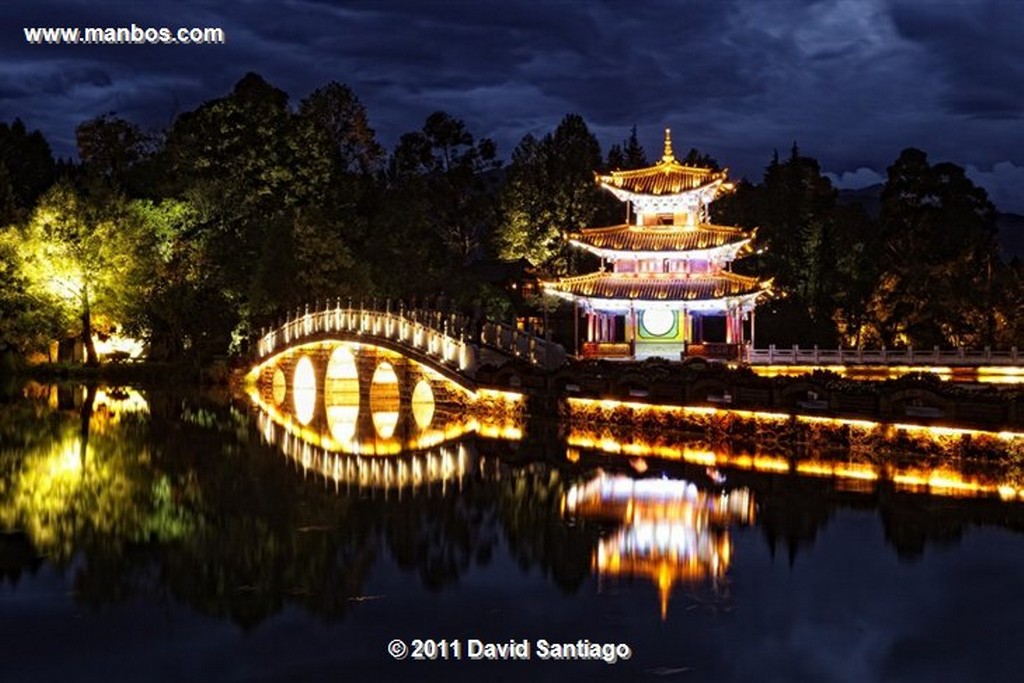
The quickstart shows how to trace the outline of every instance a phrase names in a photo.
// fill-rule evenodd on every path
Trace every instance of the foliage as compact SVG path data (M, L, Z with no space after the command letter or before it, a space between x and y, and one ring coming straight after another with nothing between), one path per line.
M143 288L151 276L155 242L147 224L124 198L116 195L87 196L66 180L61 180L44 194L21 234L19 255L29 295L50 302L68 323L68 331L81 335L90 364L97 361L92 333L95 316L110 323L127 319L132 309L140 303ZM77 330L69 329L76 318L81 324Z
M296 308L322 300L423 297L445 291L460 305L471 307L484 299L521 308L530 304L490 287L473 262L525 258L548 276L591 270L593 257L569 246L566 235L584 228L622 222L623 206L594 183L594 172L650 165L635 128L605 155L582 117L570 113L549 134L523 137L503 170L492 140L475 136L465 122L446 112L431 113L420 129L402 135L389 157L376 139L368 114L352 89L335 81L315 90L294 108L282 90L250 72L226 94L179 115L166 130L152 134L110 112L85 121L76 130L80 164L64 164L60 182L47 140L18 121L0 127L0 350L42 351L52 338L87 334L94 317L101 332L117 327L149 339L153 357L204 362L214 355L242 350L261 327L275 324ZM817 162L794 146L787 159L772 158L760 183L741 182L735 192L712 204L713 222L758 229L753 254L734 263L737 271L773 278L776 297L758 310L757 344L1015 345L1024 337L1024 278L1021 263L1001 263L995 248L992 204L956 164L930 162L921 150L905 150L889 170L879 218L842 203ZM680 163L719 169L714 157L691 148Z
M992 343L995 335L993 273L998 261L994 222L995 212L985 193L967 178L963 168L949 163L930 165L924 152L912 148L904 150L888 171L888 179L882 194L880 272L878 284L869 301L871 322L878 339L885 345L904 340L922 346L951 344L959 346Z
M573 256L564 238L566 234L592 225L602 207L603 198L592 177L601 164L600 146L581 116L571 113L563 118L558 127L539 141L528 134L514 150L502 199L504 218L498 234L498 249L501 256L507 259L525 258L549 272L565 274L569 270Z

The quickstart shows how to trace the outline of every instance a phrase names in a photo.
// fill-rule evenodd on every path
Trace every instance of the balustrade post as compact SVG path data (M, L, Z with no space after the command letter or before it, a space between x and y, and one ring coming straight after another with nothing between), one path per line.
M912 344L907 346L908 361L911 365L913 363L914 357L914 352Z
M984 350L984 359L987 363L991 361L991 348L989 345L985 345Z
M819 352L818 345L814 343L813 350L813 360L814 364L818 364L819 362Z
M1010 354L1011 360L1015 364L1018 360L1018 351L1017 346L1012 346L1010 350Z

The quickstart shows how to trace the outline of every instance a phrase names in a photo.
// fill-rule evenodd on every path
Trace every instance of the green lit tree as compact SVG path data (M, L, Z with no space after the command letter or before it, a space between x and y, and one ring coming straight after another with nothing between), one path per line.
M21 232L19 254L30 295L42 300L58 303L65 318L78 321L77 331L86 350L86 360L90 365L98 362L94 340L94 317L98 313L109 322L123 321L138 300L144 282L149 278L151 259L155 243L147 225L124 198L116 195L87 197L66 180L61 180L43 195L30 219Z
M524 257L552 273L569 272L572 256L563 237L566 233L592 226L602 207L604 198L594 182L594 173L601 165L600 146L581 116L571 113L565 117L554 131L538 141L531 136L525 137L514 151L503 196L503 220L498 233L499 254L510 259Z

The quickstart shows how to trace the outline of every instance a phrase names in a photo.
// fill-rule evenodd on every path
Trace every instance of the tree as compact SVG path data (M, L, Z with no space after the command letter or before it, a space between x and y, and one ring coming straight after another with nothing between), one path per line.
M421 131L406 134L401 137L391 162L392 182L403 185L420 195L420 207L428 224L453 256L463 263L478 255L486 237L493 229L497 216L497 206L492 192L495 179L492 173L500 167L494 143L489 139L475 140L463 122L443 112L435 112L428 117Z
M37 130L29 134L22 120L16 119L12 124L0 123L0 165L5 169L6 181L0 180L0 209L3 213L3 223L12 222L30 211L38 197L53 183L56 170L50 147L41 132Z
M87 197L66 180L61 180L43 195L23 232L19 249L30 292L41 298L62 302L68 317L76 317L80 322L79 332L85 348L87 364L98 363L93 336L94 318L98 312L109 322L124 320L127 311L140 294L140 283L148 279L149 259L153 245L142 222L132 212L127 201L116 195Z
M334 164L336 170L346 173L366 175L378 170L384 151L376 140L364 107L355 94L347 85L332 82L316 90L300 103L298 114L300 126L304 127L305 140L315 140L315 144L323 145L329 150L325 156Z
M95 179L109 184L114 187L123 188L126 182L129 171L145 158L150 153L151 141L136 124L116 116L111 112L81 123L76 128L76 141L80 160L85 173Z
M568 272L572 258L563 237L567 233L591 226L601 210L604 197L594 181L594 173L601 165L600 146L580 115L566 115L555 130L538 142L531 136L524 138L514 152L502 201L504 218L498 234L499 252L505 258L527 258L537 265L556 273Z
M873 323L881 342L889 344L900 342L926 346L946 344L962 345L992 343L995 335L993 310L996 305L993 272L999 264L995 239L995 210L984 191L971 182L962 168L950 163L930 164L924 152L908 147L889 168L887 181L882 194L880 279L871 302Z
M606 167L612 170L630 170L642 168L649 166L644 148L639 142L637 132L637 126L634 124L627 139L621 143L612 145L608 153Z

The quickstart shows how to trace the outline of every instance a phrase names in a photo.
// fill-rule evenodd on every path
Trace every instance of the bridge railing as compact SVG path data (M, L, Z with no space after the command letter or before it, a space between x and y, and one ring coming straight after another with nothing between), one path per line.
M257 358L262 359L298 343L334 332L369 336L391 341L419 352L447 367L469 375L475 370L477 353L474 345L463 337L461 331L449 333L449 325L456 323L450 316L428 315L421 311L413 312L344 307L339 304L295 315L278 328L264 334L258 341L256 347Z
M558 368L567 361L566 352L561 345L521 330L510 324L488 321L483 324L478 337L480 344L511 356L523 359L534 365L549 369Z
M262 359L304 340L335 332L378 337L409 347L453 369L469 374L476 370L480 346L486 346L508 356L517 357L544 368L555 368L565 363L566 355L562 346L502 323L475 320L463 314L416 308L407 309L401 303L393 310L390 302L386 302L384 309L344 306L339 301L335 305L295 314L279 327L263 334L256 344L257 357Z
M820 349L816 346L809 349L797 346L781 347L771 345L766 349L747 349L748 363L758 365L911 365L947 366L1020 365L1024 362L1024 354L1020 354L1015 346L1008 350L992 350L989 346L982 349L942 349L935 347L929 350L916 349L912 347L893 349L882 348L876 349L852 348Z

